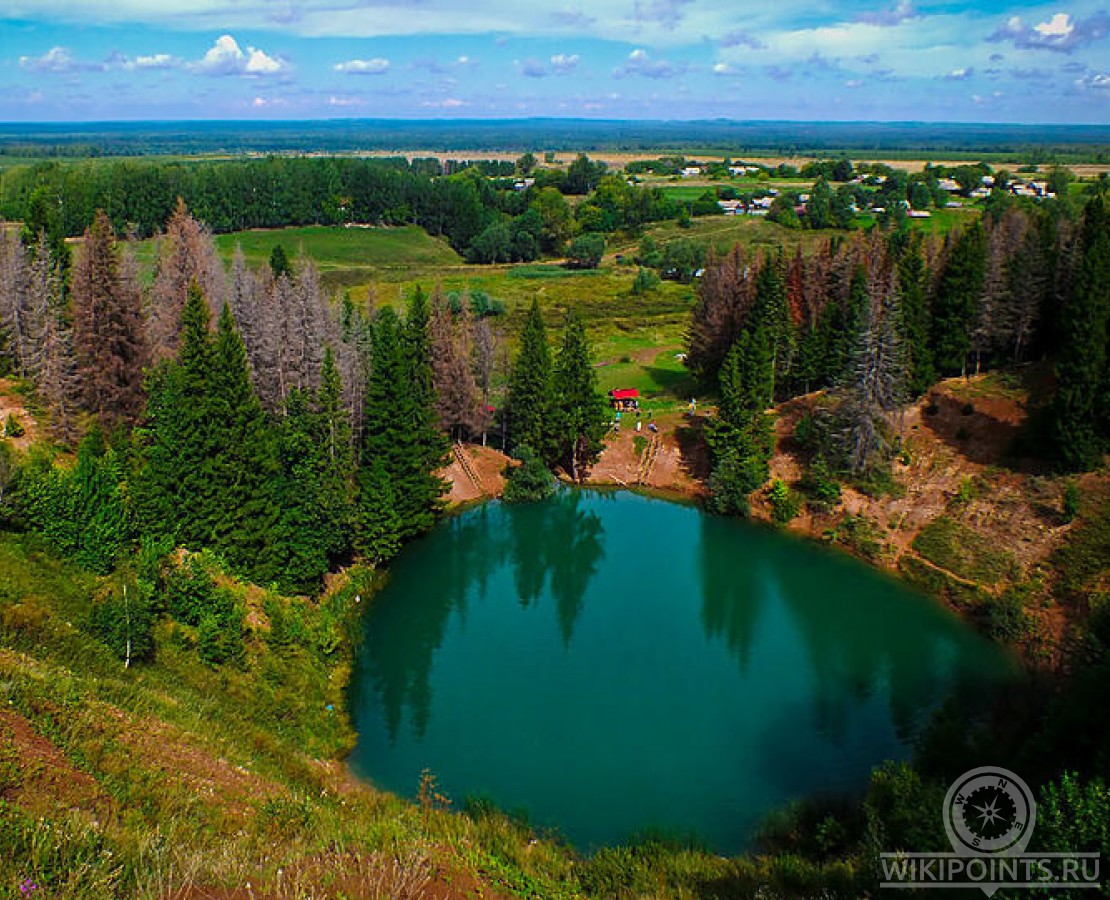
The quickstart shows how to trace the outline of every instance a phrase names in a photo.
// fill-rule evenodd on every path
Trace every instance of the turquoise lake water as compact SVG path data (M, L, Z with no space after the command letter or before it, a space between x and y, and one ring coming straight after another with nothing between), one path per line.
M350 762L355 772L387 790L414 797L425 767L458 807L469 796L490 799L505 810L525 812L536 828L556 828L580 849L621 842L648 830L695 836L721 853L744 850L765 814L798 798L861 792L875 763L905 756L928 714L953 691L979 693L1013 674L1009 657L935 602L834 551L752 524L708 516L699 509L628 492L564 491L540 505L488 504L457 515L405 550L365 616L365 635L349 699L359 740Z

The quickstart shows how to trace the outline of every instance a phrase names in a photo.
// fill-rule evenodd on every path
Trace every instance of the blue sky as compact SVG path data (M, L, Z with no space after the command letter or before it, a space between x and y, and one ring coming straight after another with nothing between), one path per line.
M0 0L0 121L74 121L128 119L281 119L359 117L563 117L686 119L700 118L1110 123L1110 10L1096 1L1041 4L895 1L890 3L705 0L571 0L519 2L500 0L7 0Z

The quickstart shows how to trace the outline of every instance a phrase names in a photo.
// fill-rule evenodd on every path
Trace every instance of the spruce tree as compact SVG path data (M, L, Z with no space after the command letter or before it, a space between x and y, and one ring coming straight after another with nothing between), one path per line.
M196 282L191 285L179 322L178 357L157 364L148 379L147 426L139 433L138 468L133 481L133 490L142 532L155 538L166 537L178 543L195 546L203 545L207 533L205 518L214 501L206 469L208 456L214 449L208 399L213 360L209 309Z
M1066 470L1086 470L1098 465L1106 451L1110 437L1110 402L1105 394L1110 387L1110 235L1106 198L1095 197L1088 203L1084 213L1080 249L1081 255L1073 287L1060 313L1061 346L1055 366L1057 385L1050 412L1049 434L1057 460Z
M790 375L795 353L795 338L787 298L786 261L781 249L774 258L768 256L763 260L756 282L755 300L751 315L751 327L763 330L770 342L772 361L772 395L778 381L786 379Z
M573 480L578 481L585 475L585 470L596 458L602 447L602 439L608 427L608 414L605 403L598 389L597 380L582 321L576 315L570 315L561 350L555 362L553 388L553 417L557 432L559 461L568 467Z
M749 510L748 496L764 484L769 476L769 464L774 448L773 417L765 411L771 405L774 380L774 363L772 342L764 328L755 328L744 332L727 354L720 371L720 400L717 418L712 422L707 438L714 464L710 480L710 509L722 515L747 515Z
M377 459L363 465L358 471L358 504L356 512L355 550L375 564L387 561L397 553L401 544L401 522L396 505L396 496L383 460Z
M208 305L195 282L190 288L181 321L180 351L176 359L160 364L150 379L149 426L141 435L139 467L134 480L135 499L144 532L156 537L165 536L192 549L210 548L222 554L237 571L254 576L269 572L272 565L266 554L276 519L269 493L278 471L274 442L250 382L246 354L228 306L222 310L215 337L210 334Z
M968 355L972 347L972 335L978 316L986 274L987 237L981 223L976 222L954 240L938 282L933 303L932 338L936 366L941 375L966 374Z
M521 349L510 376L505 423L510 447L529 446L540 459L549 464L553 462L557 451L553 421L552 363L543 319L538 300L534 299L521 336Z
M360 478L360 522L380 521L386 505L393 507L401 539L418 535L432 526L441 508L444 483L434 472L442 465L447 443L434 427L434 396L431 386L430 364L427 358L426 315L417 303L410 322L402 323L390 307L379 309L373 324L372 364L366 392L362 466L366 470ZM369 478L366 473L380 463L380 477ZM383 483L389 486L388 494L382 490Z
M213 368L207 404L211 421L213 445L207 467L214 481L213 504L207 515L213 544L240 572L251 572L263 555L276 516L267 493L278 471L275 447L263 412L251 384L246 352L229 306L225 304L219 317L213 349Z
M437 402L432 365L428 302L422 290L418 288L411 299L407 309L402 332L403 358L411 395L407 425L416 456L410 471L410 486L423 513L421 530L429 527L441 508L445 482L433 473L447 463L449 443L437 426L436 410Z
M141 411L143 400L142 384L146 353L138 285L124 276L112 227L104 211L98 210L92 226L86 230L83 243L72 271L71 295L73 308L74 348L82 405L109 429L120 423L134 422Z
M353 468L349 424L342 406L340 381L330 349L326 353L321 376L322 386L318 396L297 388L287 397L285 414L278 427L278 451L281 470L272 487L274 503L280 512L273 541L272 576L282 587L290 590L313 591L319 587L320 579L350 547L350 530L353 523L352 490Z
M936 380L932 349L930 342L931 314L927 300L926 284L927 272L922 252L920 239L912 239L897 264L898 291L900 296L900 335L908 371L906 388L909 396L918 397L931 387Z

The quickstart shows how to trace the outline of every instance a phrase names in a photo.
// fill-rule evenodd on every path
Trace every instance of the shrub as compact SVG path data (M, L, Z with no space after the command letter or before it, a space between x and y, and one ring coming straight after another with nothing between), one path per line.
M822 511L829 511L841 502L841 487L840 483L833 474L824 457L819 455L809 466L801 482L802 489L809 495L811 505Z
M588 233L579 236L572 241L567 250L567 264L569 268L588 269L597 268L605 251L605 237L598 233Z
M772 505L772 518L775 523L782 525L787 524L798 515L800 505L797 497L782 480L776 479L772 484L769 491L769 498Z
M181 564L167 573L164 580L164 593L166 609L173 618L187 625L198 626L203 615L212 608L217 588L213 577L209 571L201 554L188 556Z
M25 434L25 430L22 424L14 414L9 414L5 422L1 436L16 438L23 436Z
M657 274L649 269L641 268L638 272L632 284L631 293L634 296L641 296L654 289L660 284L660 279Z
M90 615L90 630L122 660L129 662L147 660L153 656L154 646L153 632L154 614L149 593L137 584L129 584L125 580L94 601Z
M1081 494L1078 485L1073 481L1068 481L1065 486L1062 499L1062 512L1065 522L1071 522L1076 518L1079 513L1081 504Z
M749 517L750 513L750 502L749 495L763 484L767 476L767 462L759 453L741 453L731 449L722 455L712 472L709 481L710 497L707 504L710 511L720 515Z
M1025 611L1021 595L1018 591L1010 590L999 596L987 595L983 602L981 609L989 635L995 640L1003 642L1014 642L1028 635L1030 627L1030 621Z
M507 503L530 502L537 502L548 497L555 491L555 481L553 475L528 446L520 446L514 455L520 461L519 465L508 470L506 483L502 499Z

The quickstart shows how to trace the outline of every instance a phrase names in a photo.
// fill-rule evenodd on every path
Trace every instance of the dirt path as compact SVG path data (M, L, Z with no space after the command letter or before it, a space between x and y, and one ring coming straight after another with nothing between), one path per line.
M38 438L39 431L37 422L27 410L24 399L15 389L15 381L7 378L0 378L0 437L6 437L19 452L26 451ZM8 420L9 416L13 417L22 428L24 433L19 437L5 436L3 432L5 424Z
M438 474L450 483L446 499L449 507L500 496L504 488L505 479L502 473L510 460L506 455L495 449L472 444L456 445L452 451L451 462Z

